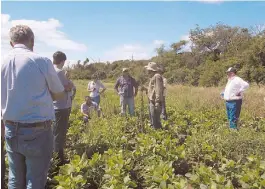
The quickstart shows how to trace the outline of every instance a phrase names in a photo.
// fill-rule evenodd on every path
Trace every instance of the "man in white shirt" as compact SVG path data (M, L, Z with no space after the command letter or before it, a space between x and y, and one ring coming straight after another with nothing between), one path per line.
M98 78L98 77L96 74L93 79L93 81L90 81L88 84L88 88L86 89L90 92L90 96L93 102L97 103L98 107L100 103L100 95L103 94L106 89L106 88ZM100 116L100 106L98 109L98 116ZM102 89L101 91L99 90Z
M226 106L228 119L230 124L230 128L234 129L238 129L237 127L237 123L240 115L242 102L243 94L243 93L249 86L249 84L245 81L236 75L236 69L232 67L230 67L227 71L228 81L226 85L225 90L223 94L223 98L226 102Z

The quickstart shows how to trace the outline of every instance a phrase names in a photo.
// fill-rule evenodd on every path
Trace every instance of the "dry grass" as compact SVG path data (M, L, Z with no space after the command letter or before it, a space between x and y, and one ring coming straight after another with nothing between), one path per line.
M225 111L225 106L224 102L220 97L220 93L223 88L219 87L218 88L214 87L207 88L203 87L193 87L178 85L169 85L168 88L167 102L168 106L172 106L180 109L187 108L187 107L191 110L197 111L203 108L215 109L219 109ZM247 117L251 116L265 117L265 87L260 88L256 86L252 86L246 91L242 109L242 115ZM107 92L105 98L106 99L104 105L108 108L115 105L119 106L119 99L114 90L114 83L104 83L107 88ZM86 89L88 81L81 80L83 81L75 81L78 90L76 95L81 98L89 94ZM139 104L139 94L135 101Z

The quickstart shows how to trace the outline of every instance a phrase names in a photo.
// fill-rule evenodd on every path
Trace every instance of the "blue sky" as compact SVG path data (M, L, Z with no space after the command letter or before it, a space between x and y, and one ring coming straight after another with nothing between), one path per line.
M2 41L2 53L5 53L9 47L7 46L8 38L7 34L10 27L15 24L22 23L30 25L36 34L37 41L35 47L36 51L50 57L55 50L62 50L66 52L69 60L82 60L88 57L96 60L100 59L106 61L106 60L127 59L133 54L135 59L148 58L154 54L154 49L163 43L168 45L181 39L186 39L190 29L195 27L196 23L204 27L220 22L230 25L248 27L257 24L265 24L265 2L221 2L217 3L199 2L8 2L4 1L2 4L2 33L1 37Z

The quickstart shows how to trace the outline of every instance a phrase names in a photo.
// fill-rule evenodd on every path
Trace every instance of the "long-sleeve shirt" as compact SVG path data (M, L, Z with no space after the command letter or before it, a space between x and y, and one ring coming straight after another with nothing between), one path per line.
M139 92L138 91L138 85L136 81L133 77L129 76L127 78L123 76L121 76L116 82L115 87L114 87L119 93L121 95L125 97L133 97L135 93Z
M167 93L166 94L167 90L166 92L167 86L167 79L166 78L162 76L163 80L163 84L164 88L163 95L165 97Z
M148 90L148 96L149 100L155 103L161 103L163 100L164 88L163 83L163 79L161 75L159 74L155 74L150 80Z
M235 76L229 79L227 84L225 88L224 95L224 99L227 100L238 100L243 98L243 93L248 87L249 89L249 84L245 81L239 77L237 76Z
M22 44L16 44L12 50L7 54L3 60L1 68L1 107L3 115L3 120L25 123L32 123L50 120L54 120L55 116L52 97L50 93L60 93L64 91L64 88L60 81L58 76L50 60L33 52L24 45Z

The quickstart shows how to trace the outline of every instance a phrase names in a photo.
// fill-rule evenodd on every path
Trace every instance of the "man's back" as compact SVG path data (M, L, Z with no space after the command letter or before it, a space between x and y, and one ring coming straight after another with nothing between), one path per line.
M10 120L20 122L24 122L28 123L49 120L54 118L54 112L52 100L46 81L49 72L52 68L52 64L50 60L46 58L40 56L26 48L26 46L22 45L16 45L14 49L6 56L2 65L1 72L2 81L1 82L2 86L1 95L2 95L1 102L4 120Z

